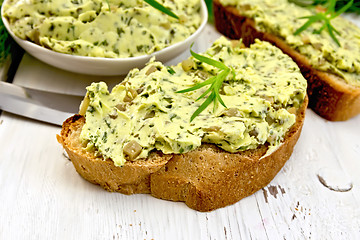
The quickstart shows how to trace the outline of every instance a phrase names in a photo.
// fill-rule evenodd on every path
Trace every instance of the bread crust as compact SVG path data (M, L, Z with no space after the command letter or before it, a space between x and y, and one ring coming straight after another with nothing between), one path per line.
M209 211L235 203L264 187L272 180L291 156L294 146L300 135L308 102L307 96L296 114L296 122L287 133L283 142L276 151L267 156L263 157L267 150L267 146L263 145L253 150L248 150L237 153L229 153L211 144L204 144L195 150L181 154L163 154L159 152L152 152L148 158L132 162L128 160L123 167L116 167L110 159L104 160L93 150L86 149L86 145L80 141L79 136L85 121L83 116L75 115L64 122L60 133L57 137L58 142L62 144L78 173L85 179L101 186L106 190L120 192L125 194L148 193L157 198L175 201L184 201L190 208L200 211Z
M317 70L312 67L309 61L306 57L290 47L284 40L272 34L265 32L261 32L256 29L256 24L252 19L242 16L240 12L234 7L223 7L218 0L213 0L213 6L215 25L216 29L227 37L234 39L242 38L245 45L248 46L256 39L267 41L280 48L285 53L291 57L298 65L303 75L308 80L308 86L307 91L309 98L309 107L314 110L317 114L326 119L332 121L345 121L359 114L360 112L360 87L356 87L345 83L345 80L333 74Z
M100 156L96 154L95 150L86 149L86 145L80 141L80 135L82 127L85 122L85 118L80 115L75 115L67 119L63 124L61 132L57 137L58 142L63 145L64 148L78 173L85 179L95 184L98 184L105 189L109 191L116 191L125 194L146 193L150 193L150 174L156 172L170 160L172 156L170 155L165 155L160 152L153 153L146 159L139 160L135 162L128 161L121 167L116 167L111 159L107 159L105 160Z

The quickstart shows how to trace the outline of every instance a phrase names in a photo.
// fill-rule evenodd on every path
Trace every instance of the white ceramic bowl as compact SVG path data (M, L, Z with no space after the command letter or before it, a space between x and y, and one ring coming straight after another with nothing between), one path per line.
M201 16L202 22L198 29L189 37L183 41L172 45L149 55L125 58L113 58L91 57L81 56L59 53L45 48L29 41L18 38L10 29L8 21L4 18L3 9L2 7L1 12L2 20L6 28L14 40L27 52L36 58L50 65L67 71L91 75L101 75L105 76L118 75L123 75L128 73L128 71L136 67L141 68L147 63L152 56L155 56L157 60L165 62L170 60L189 48L204 28L208 19L208 14L205 2L201 0Z

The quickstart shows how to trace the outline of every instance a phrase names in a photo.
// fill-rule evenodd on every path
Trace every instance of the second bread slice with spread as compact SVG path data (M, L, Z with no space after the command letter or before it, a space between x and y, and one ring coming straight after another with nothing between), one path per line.
M309 106L318 114L325 119L333 121L341 121L350 119L360 113L360 46L358 37L360 29L345 19L338 17L330 21L341 34L336 36L339 42L340 46L332 39L328 32L324 30L319 34L314 34L315 31L321 28L322 22L313 23L310 27L298 35L293 35L307 20L300 18L315 14L315 10L310 10L291 3L286 0L276 1L257 0L253 1L247 0L213 0L214 15L216 28L228 37L236 39L242 38L245 45L250 45L256 38L272 43L294 59L300 68L304 76L308 81Z

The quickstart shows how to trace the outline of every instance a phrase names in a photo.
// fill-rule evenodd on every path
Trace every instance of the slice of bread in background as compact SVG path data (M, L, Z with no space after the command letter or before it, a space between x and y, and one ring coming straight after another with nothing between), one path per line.
M229 6L223 7L218 0L213 0L214 19L217 30L229 38L236 39L242 38L245 45L248 46L256 39L267 41L280 48L285 53L289 55L298 65L302 73L308 82L308 87L307 91L309 98L309 107L313 109L317 114L326 119L332 121L343 121L352 118L360 113L360 88L352 85L346 84L344 80L333 74L317 70L312 67L308 59L293 49L278 37L272 34L258 31L255 23L252 19L242 16L238 10L234 7Z
M265 157L268 147L264 145L254 150L248 150L237 153L230 153L210 144L204 144L193 151L182 154L170 154L166 155L159 152L152 152L147 159L141 159L133 162L128 161L121 167L116 167L111 159L105 160L94 151L89 151L79 138L81 129L85 122L85 118L79 115L75 115L64 122L61 132L57 137L58 142L62 144L79 174L85 179L93 183L98 184L108 191L117 191L125 194L148 193L155 197L173 201L183 201L191 208L200 211L209 211L235 203L264 187L273 179L290 157L300 134L304 120L308 101L307 96L296 114L296 122L287 133L283 142L276 151Z

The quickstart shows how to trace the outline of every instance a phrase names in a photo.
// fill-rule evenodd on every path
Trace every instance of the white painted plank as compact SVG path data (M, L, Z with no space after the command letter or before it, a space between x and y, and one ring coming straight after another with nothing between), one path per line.
M0 239L45 239L51 237L55 239L89 239L99 238L110 239L238 239L272 239L276 238L297 239L307 238L320 239L355 239L359 237L359 214L358 210L359 182L355 175L353 190L346 193L333 192L323 186L317 179L317 170L324 166L339 166L338 160L332 155L326 142L326 137L318 133L325 131L330 132L337 127L321 119L309 111L302 135L291 159L269 186L234 205L208 213L199 213L188 208L182 203L176 203L155 199L147 195L126 196L118 193L109 193L83 180L75 171L71 163L63 155L62 149L55 139L55 134L59 132L60 128L16 117L7 113L1 115L0 136L0 186L2 190L0 194L3 203L0 207L0 214L8 217L0 219L0 224L3 228L0 234ZM354 149L354 145L344 143L344 150ZM359 163L351 162L351 168L360 170ZM351 125L359 124L359 119L355 119ZM353 150L354 157L358 157L358 152ZM354 133L355 129L348 132L349 136ZM345 141L340 137L333 140ZM35 135L37 144L33 144Z

